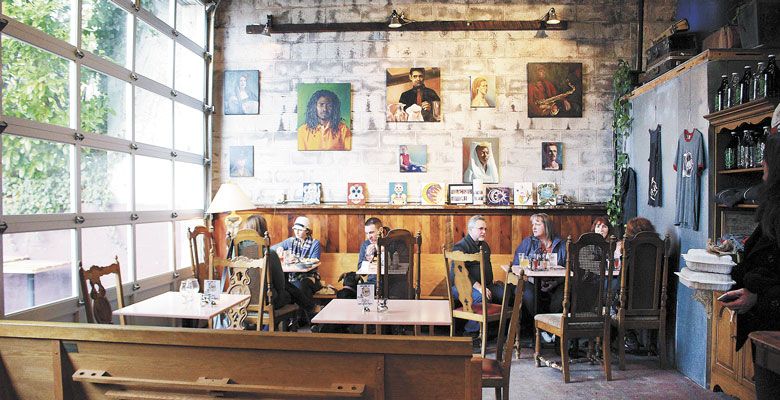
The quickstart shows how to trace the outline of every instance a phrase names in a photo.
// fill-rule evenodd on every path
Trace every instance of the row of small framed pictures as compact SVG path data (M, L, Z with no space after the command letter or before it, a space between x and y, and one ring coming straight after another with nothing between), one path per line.
M422 185L421 189L420 204L425 205L441 205L484 204L494 206L523 205L554 205L562 203L562 199L558 197L557 184L550 182L535 183L529 182L518 182L514 184L514 189L506 186L491 185L484 187L480 184L448 184L440 182L430 182ZM389 205L405 205L409 203L408 182L390 182L388 188ZM368 199L368 191L366 183L347 183L347 204L354 205L365 205ZM303 184L302 204L321 204L321 183L315 182L308 182Z

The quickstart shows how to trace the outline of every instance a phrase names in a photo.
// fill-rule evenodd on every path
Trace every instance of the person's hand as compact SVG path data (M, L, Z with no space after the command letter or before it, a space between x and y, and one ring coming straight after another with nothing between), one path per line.
M427 101L423 101L421 105L421 106L424 111L429 111L431 110L431 106L430 102Z
M740 314L744 313L748 311L756 304L757 300L757 295L743 288L735 290L724 293L724 296L737 296L737 298L729 302L723 302L724 306Z
M563 99L564 110L569 111L571 109L571 105L569 101L565 99Z

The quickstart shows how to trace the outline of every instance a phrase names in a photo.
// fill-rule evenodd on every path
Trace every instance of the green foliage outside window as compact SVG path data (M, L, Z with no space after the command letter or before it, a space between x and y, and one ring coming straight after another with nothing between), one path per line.
M3 214L36 214L71 212L71 146L42 140L31 139L5 134L3 138ZM33 46L4 35L2 39L3 114L33 121L70 127L70 113L75 111L75 104L70 104L70 62ZM64 14L47 0L3 0L4 13L20 21L43 30L52 36L65 40L69 37L69 15ZM126 33L125 16L107 2L99 2L93 6L93 14L84 24L84 41L109 41ZM112 113L106 88L107 79L99 79L95 84L97 89L87 98L82 94L81 128L88 132L106 132L106 115ZM108 182L108 153L85 148L82 168L83 180ZM83 201L105 205L110 199L110 190L106 187L90 189L82 193Z

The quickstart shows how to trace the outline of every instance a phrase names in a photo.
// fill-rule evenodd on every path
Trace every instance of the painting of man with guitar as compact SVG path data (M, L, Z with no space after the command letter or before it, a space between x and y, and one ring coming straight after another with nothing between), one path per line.
M529 82L528 87L528 117L582 117L582 63L528 63L528 69Z

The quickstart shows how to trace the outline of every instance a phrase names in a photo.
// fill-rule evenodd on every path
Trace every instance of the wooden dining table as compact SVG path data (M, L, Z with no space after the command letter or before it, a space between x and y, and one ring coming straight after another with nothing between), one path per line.
M209 329L213 327L212 322L214 317L250 298L250 295L221 293L215 304L202 304L200 292L189 298L185 298L181 292L166 292L161 294L113 311L113 315L119 315L137 317L153 317L162 318L207 320Z

